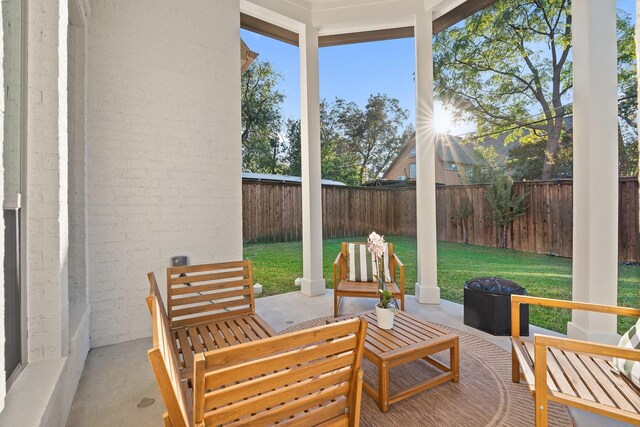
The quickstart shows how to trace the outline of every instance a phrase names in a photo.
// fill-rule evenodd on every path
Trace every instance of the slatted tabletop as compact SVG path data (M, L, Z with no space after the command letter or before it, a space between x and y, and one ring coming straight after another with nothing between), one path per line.
M438 326L411 316L400 310L395 316L393 328L389 330L382 329L378 325L375 312L371 312L349 315L327 320L330 323L356 317L364 317L368 323L364 353L364 357L376 365L378 369L378 388L376 389L365 380L363 388L367 393L377 400L381 411L385 412L389 409L389 405L448 381L458 382L459 374L459 337L455 334L449 332ZM443 372L393 396L389 395L389 369L418 359L422 359L426 362ZM443 351L449 351L449 367L430 356Z
M365 318L369 323L365 348L365 357L370 358L386 359L390 355L396 354L400 351L406 352L416 348L428 345L431 340L446 336L453 336L448 332L443 330L435 325L422 321L403 312L398 312L395 317L393 329L387 330L378 327L375 312L370 312L365 314Z

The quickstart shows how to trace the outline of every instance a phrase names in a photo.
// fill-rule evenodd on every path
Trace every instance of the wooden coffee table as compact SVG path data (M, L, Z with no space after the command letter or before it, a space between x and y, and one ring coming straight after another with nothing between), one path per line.
M433 387L448 381L459 382L459 336L443 330L437 326L418 319L401 311L396 313L393 329L385 330L378 327L375 312L370 312L339 317L326 321L330 323L360 316L364 316L368 322L364 353L364 357L378 367L378 390L364 380L363 389L378 402L379 407L382 412L387 412L390 405ZM444 372L393 396L389 396L389 369L418 359L422 359ZM449 349L449 367L435 360L430 356Z

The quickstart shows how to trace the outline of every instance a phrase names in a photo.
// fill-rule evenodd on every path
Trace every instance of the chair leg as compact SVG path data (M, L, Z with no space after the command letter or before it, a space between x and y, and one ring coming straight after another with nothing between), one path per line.
M164 413L163 416L163 421L164 427L172 427L172 423L168 414L169 413Z
M334 317L338 317L339 307L340 298L335 294L335 288L334 291Z

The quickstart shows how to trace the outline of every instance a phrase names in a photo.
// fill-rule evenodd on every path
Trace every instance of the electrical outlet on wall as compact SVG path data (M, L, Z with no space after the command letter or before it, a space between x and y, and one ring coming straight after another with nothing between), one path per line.
M188 257L186 256L175 256L171 258L171 266L174 267L184 266L188 265Z

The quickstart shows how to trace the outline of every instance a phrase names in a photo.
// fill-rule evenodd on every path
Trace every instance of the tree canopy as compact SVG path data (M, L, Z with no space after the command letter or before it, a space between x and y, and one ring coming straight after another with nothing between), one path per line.
M438 34L434 41L435 96L446 105L451 105L458 118L477 122L479 135L496 136L504 132L509 133L505 143L518 139L523 145L533 144L512 154L522 154L535 162L523 160L518 165L523 176L551 179L565 174L566 170L553 172L571 150L571 138L566 135L565 117L572 113L571 0L501 0L468 18L463 25L455 26ZM636 119L636 95L635 47L631 22L628 15L621 13L618 20L618 58L621 96L630 100L626 106L621 104L620 113L621 121L631 123ZM632 150L637 140L637 131L626 126L627 137L620 149ZM537 174L531 168L536 161L542 170Z
M348 142L338 133L336 119L336 110L324 100L320 105L321 131L321 178L339 181L349 185L358 185L358 172L357 161L350 150ZM286 173L295 176L301 176L301 135L300 120L288 119L287 124L287 147L285 151L285 156L289 166Z
M405 123L408 118L408 112L400 106L398 100L383 94L370 95L366 105L363 109L353 102L347 102L341 99L337 99L334 106L336 111L338 128L341 134L349 143L350 149L357 157L359 165L358 180L360 184L372 179L380 177L398 153L401 145L409 139L415 130L411 126L405 127Z
M241 84L242 134L242 150L243 170L261 173L280 173L282 169L281 159L283 147L282 137L279 135L282 124L281 104L286 97L275 87L282 76L275 71L269 62L255 60L242 75Z
M380 177L397 154L401 145L411 136L413 129L404 125L408 113L400 107L398 100L384 95L371 95L364 108L359 107L356 103L337 98L332 104L324 100L321 104L321 148L322 178L340 181L350 185L359 185L369 180ZM289 165L288 174L299 175L301 171L300 156L300 121L290 119L287 123L287 134L288 146L286 153Z
M572 87L570 54L571 44L571 10L569 0L502 0L467 19L464 26L451 28L438 34L434 43L435 92L444 103L454 105L456 111L465 118L477 122L479 134L510 131L511 137L544 136L547 141L546 146L547 157L544 162L542 176L547 179L551 177L553 158L558 150L564 115L567 110L568 95ZM539 121L532 124L532 113Z
M618 81L619 95L618 112L619 122L618 135L619 157L619 175L638 175L638 141L637 112L638 108L637 91L637 66L634 33L635 27L627 13L619 11L617 24L618 44Z
M322 178L340 181L350 185L358 185L381 175L398 153L400 147L410 136L413 131L412 127L404 128L409 113L399 106L399 100L380 94L370 96L363 109L355 103L337 99L332 103L323 100L320 110ZM242 76L242 146L243 170L262 173L301 175L301 135L300 120L290 118L284 124L280 107L286 97L276 87L282 76L267 62L255 60Z

